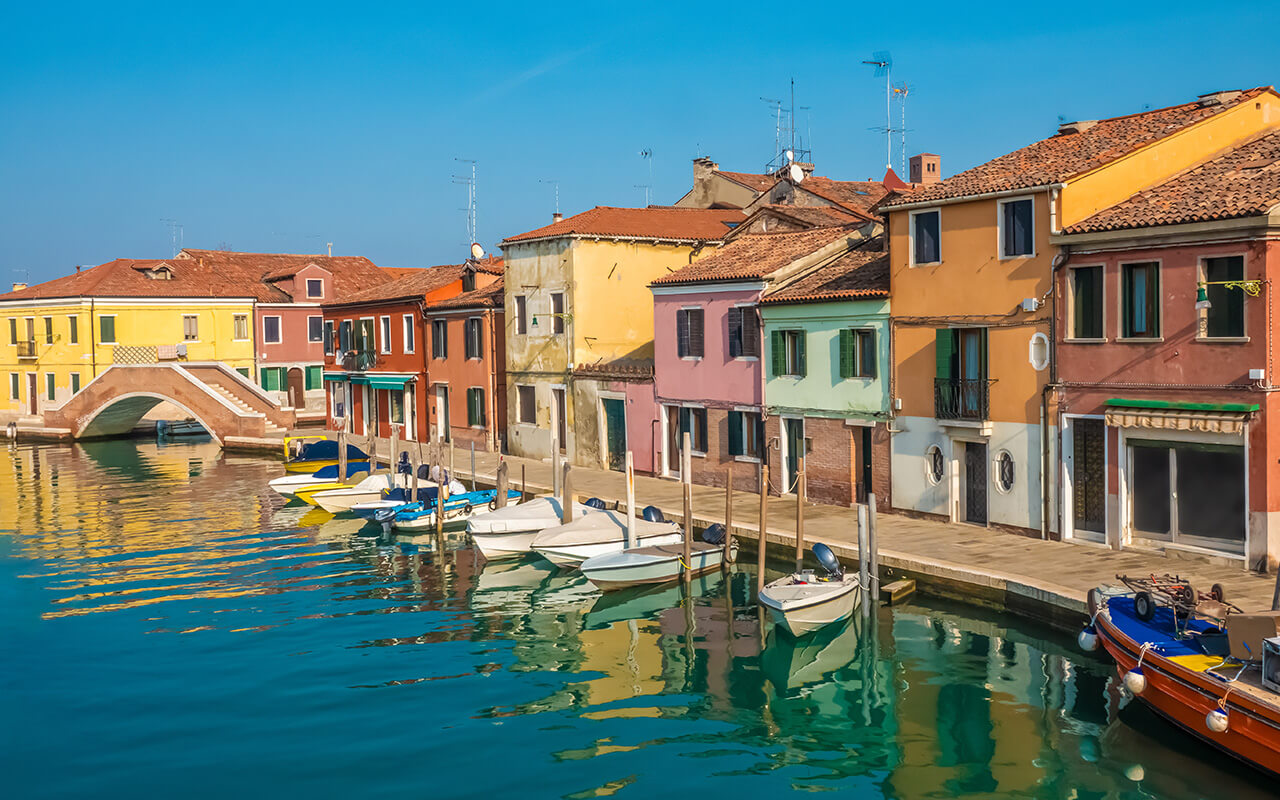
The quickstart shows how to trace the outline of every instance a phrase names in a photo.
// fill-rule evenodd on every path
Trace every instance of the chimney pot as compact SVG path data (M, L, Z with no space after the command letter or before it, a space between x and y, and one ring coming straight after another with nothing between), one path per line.
M562 221L564 215L560 212L553 212L552 219L553 223L556 223Z
M19 291L27 288L28 287L27 283L19 282L14 282L12 285L12 291Z

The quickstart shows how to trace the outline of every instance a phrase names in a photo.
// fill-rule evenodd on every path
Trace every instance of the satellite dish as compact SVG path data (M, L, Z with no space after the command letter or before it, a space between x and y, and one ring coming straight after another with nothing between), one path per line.
M479 260L484 258L485 254L483 247L477 243L472 243L471 248L471 254L473 259Z
M785 160L789 163L794 161L794 154L792 150L785 150Z
M792 181L797 184L801 183L805 176L803 169L798 164L792 163L789 168L789 176Z

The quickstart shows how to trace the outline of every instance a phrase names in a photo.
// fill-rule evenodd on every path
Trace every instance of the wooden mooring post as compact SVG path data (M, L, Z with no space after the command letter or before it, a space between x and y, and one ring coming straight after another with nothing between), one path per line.
M687 430L683 435L681 473L683 488L683 505L684 525L683 548L683 582L687 587L692 579L692 530L693 526L692 507L691 460L691 435Z
M341 482L345 481L347 474L347 435L345 430L339 430L337 439L338 443L338 452L339 472L338 481Z
M573 494L571 486L572 479L571 472L571 465L565 463L562 468L563 472L563 476L561 480L561 501L562 505L561 520L562 524L567 524L573 520Z
M765 584L765 569L767 542L767 511L769 480L769 468L767 464L763 464L760 469L759 528L757 563L757 577L756 586L758 594Z
M867 503L868 511L868 536L869 576L871 592L870 596L873 602L879 598L880 581L878 572L879 566L877 519L877 501L874 493L868 493Z
M470 460L471 482L471 491L476 492L476 462L475 445L474 441L470 443Z
M496 504L497 508L502 508L506 506L508 502L509 480L508 476L509 468L508 462L502 460L499 465L496 475Z
M859 565L859 578L861 590L864 596L861 605L863 618L870 616L870 603L866 596L869 590L868 515L866 505L857 505L857 538Z
M795 572L800 573L803 567L804 553L804 507L807 483L807 475L804 455L800 459L800 470L796 482L796 524L795 557Z
M527 501L527 486L525 469L525 465L521 464L521 483L520 498L519 502L523 503Z
M728 571L732 558L732 551L731 547L732 533L733 478L733 468L729 467L726 471L726 497L725 526L723 546L722 569Z
M626 510L627 518L625 533L624 549L630 549L636 545L635 516L635 478L632 451L628 450L625 455Z

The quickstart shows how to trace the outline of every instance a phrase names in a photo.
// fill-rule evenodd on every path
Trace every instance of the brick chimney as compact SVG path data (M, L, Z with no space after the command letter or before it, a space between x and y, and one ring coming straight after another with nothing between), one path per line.
M929 185L941 181L940 164L940 158L937 154L922 153L909 158L909 182L913 184Z

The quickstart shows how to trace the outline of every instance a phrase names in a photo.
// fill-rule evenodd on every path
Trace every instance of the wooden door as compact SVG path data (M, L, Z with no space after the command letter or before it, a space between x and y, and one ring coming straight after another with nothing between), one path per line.
M28 413L33 416L38 414L38 379L35 371L27 373L28 381Z
M296 409L302 409L305 405L305 376L303 370L297 367L293 367L288 370L287 377L287 390L289 405Z

